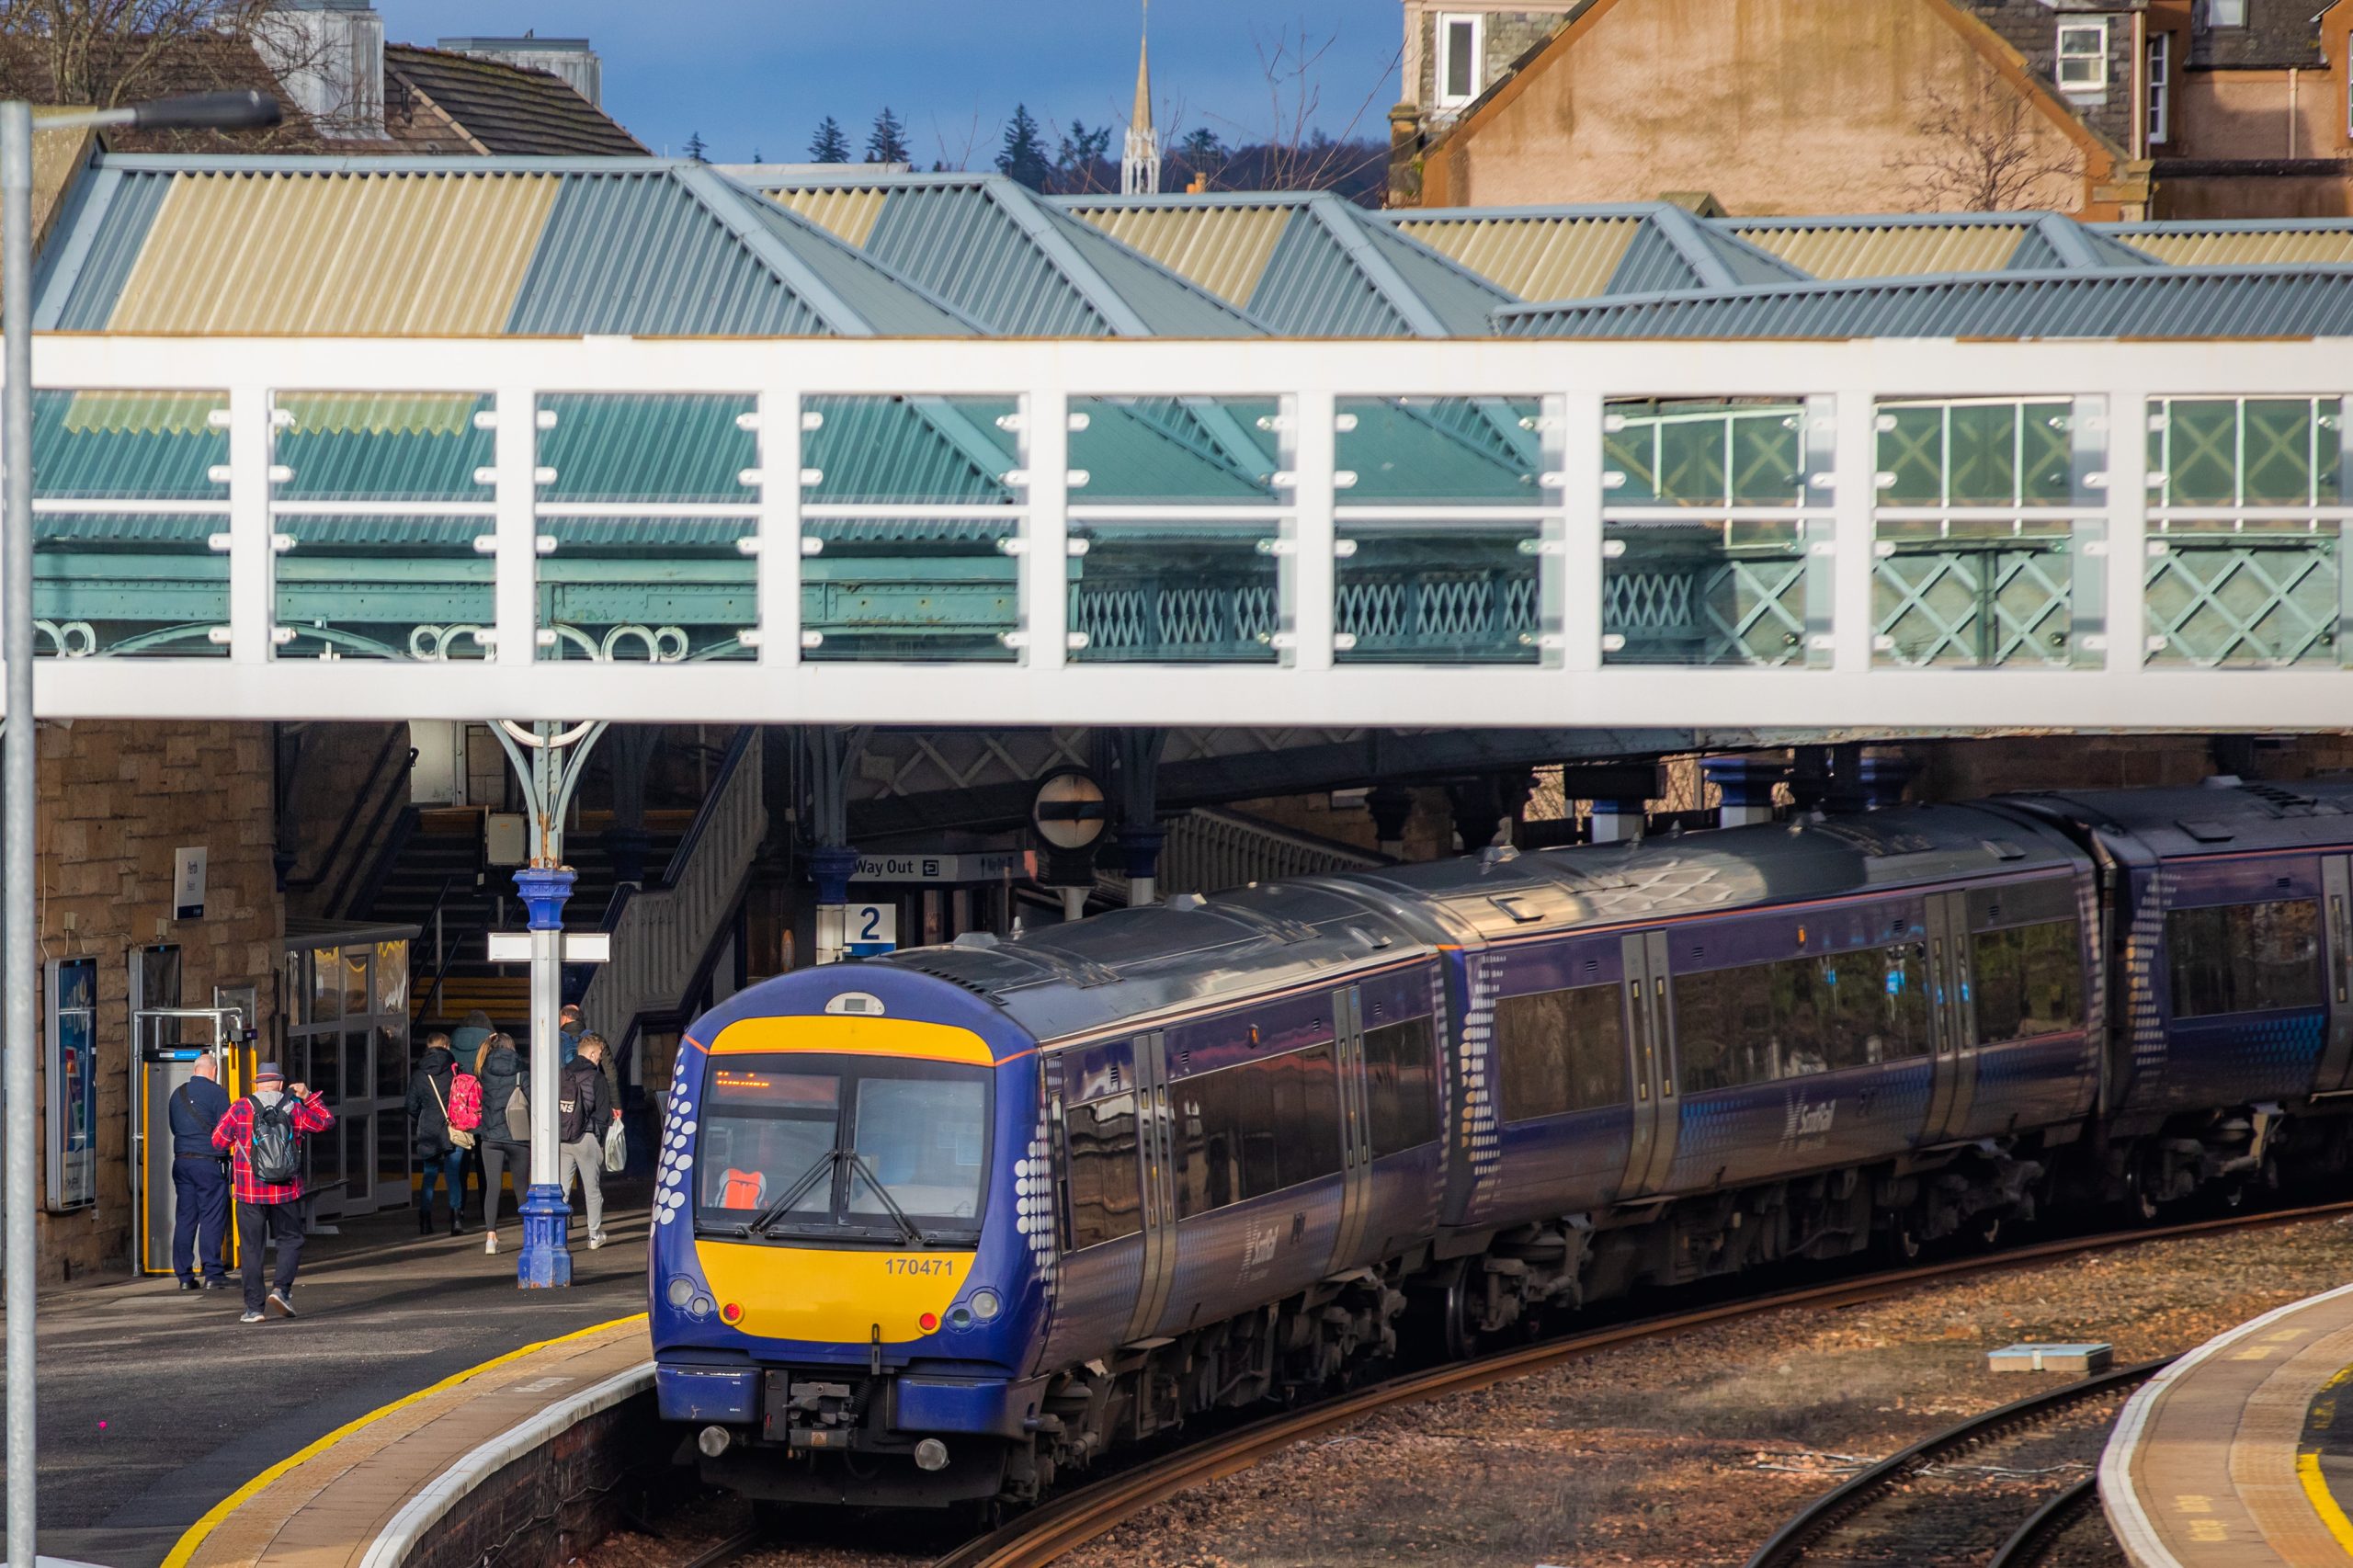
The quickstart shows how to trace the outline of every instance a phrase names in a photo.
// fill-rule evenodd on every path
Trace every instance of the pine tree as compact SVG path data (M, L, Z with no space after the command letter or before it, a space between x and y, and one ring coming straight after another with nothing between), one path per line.
M898 164L910 162L910 150L906 142L904 125L886 105L874 120L867 144L865 161L870 164Z
M1052 171L1042 144L1038 125L1024 105L1017 105L1015 115L1006 127L1003 142L995 163L1004 176L1034 190L1043 190Z
M1198 169L1215 166L1223 163L1227 155L1225 149L1215 132L1207 127L1199 127L1188 133L1178 142L1176 151L1185 160Z
M848 162L851 149L845 134L835 119L829 115L823 119L810 146L811 161L821 164L843 164Z
M684 155L689 160L699 163L707 162L708 146L698 131L691 132L683 148Z
M760 149L756 147L753 152L751 162L756 165L764 164L764 157Z
M1060 142L1056 161L1056 188L1067 192L1086 192L1097 188L1103 183L1098 177L1098 166L1107 156L1111 131L1108 126L1090 131L1083 122L1074 119Z

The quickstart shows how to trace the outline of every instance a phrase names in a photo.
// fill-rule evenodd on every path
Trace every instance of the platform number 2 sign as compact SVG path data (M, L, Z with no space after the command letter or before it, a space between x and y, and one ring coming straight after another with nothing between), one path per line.
M875 957L893 951L896 947L897 907L895 903L854 903L847 906L845 914L846 951L858 957Z

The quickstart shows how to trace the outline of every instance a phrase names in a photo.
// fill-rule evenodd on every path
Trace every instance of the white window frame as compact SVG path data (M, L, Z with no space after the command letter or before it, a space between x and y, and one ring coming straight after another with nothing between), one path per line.
M1484 16L1477 12L1438 12L1434 41L1435 62L1434 95L1437 106L1443 108L1458 108L1474 101L1483 88ZM1455 26L1467 24L1470 29L1470 92L1460 95L1448 92L1453 56L1451 39Z
M2067 93L2091 93L2104 91L2109 84L2108 51L2109 25L2105 17L2063 23L2057 27L2054 77L2061 91ZM2089 67L2086 74L2071 79L2070 67ZM2087 39L2091 48L2083 47Z
M2158 31L2150 34L2147 40L2146 70L2146 141L2152 147L2169 141L2170 98L2171 32Z
M2246 25L2246 0L2207 0L2205 10L2205 23L2210 28L2239 28Z

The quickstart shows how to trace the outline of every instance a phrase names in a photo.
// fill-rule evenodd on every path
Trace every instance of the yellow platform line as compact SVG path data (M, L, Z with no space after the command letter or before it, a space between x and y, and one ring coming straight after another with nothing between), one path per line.
M222 1500L186 1530L165 1559L161 1568L184 1568L212 1531L239 1508L286 1474L370 1425L403 1409L508 1364L548 1348L648 1321L646 1313L638 1313L519 1347L441 1380L368 1413L338 1427L261 1471Z
M2321 1471L2318 1452L2299 1452L2296 1463L2298 1478L2313 1508L2339 1547L2353 1558L2353 1523L2335 1498Z

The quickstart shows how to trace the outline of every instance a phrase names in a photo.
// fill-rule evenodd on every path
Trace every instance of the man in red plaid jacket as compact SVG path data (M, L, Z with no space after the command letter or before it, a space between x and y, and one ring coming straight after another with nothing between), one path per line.
M290 1120L298 1133L314 1133L330 1128L335 1120L321 1094L308 1091L302 1083L287 1085L277 1063L262 1062L256 1074L254 1095L233 1101L211 1135L214 1148L233 1150L233 1195L235 1200L245 1309L241 1321L258 1324L267 1309L288 1318L296 1314L290 1297L298 1269L304 1232L299 1207L303 1189L299 1176L287 1182L267 1182L256 1179L250 1164L256 1107L274 1108L281 1098L291 1097ZM266 1236L275 1240L278 1254L274 1282L264 1301L263 1255Z

